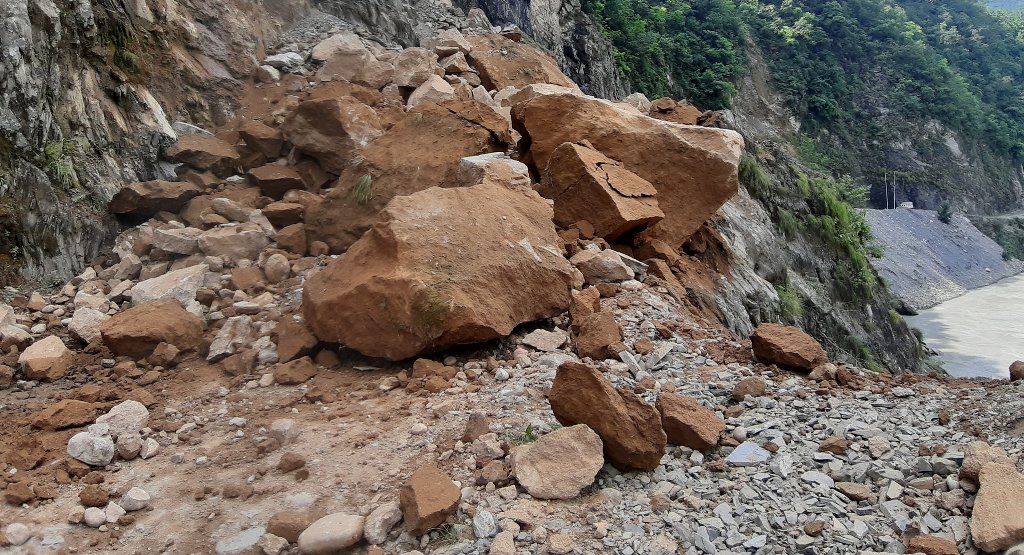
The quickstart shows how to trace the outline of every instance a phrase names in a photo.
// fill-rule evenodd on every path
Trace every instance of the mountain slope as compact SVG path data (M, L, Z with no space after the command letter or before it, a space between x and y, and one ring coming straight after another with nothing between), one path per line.
M899 173L900 197L934 209L946 200L973 213L999 212L1020 205L1021 174L1020 161L1024 154L1024 30L1020 18L991 12L977 0L944 0L938 3L914 0L855 0L847 2L815 0L734 2L730 0L697 0L690 2L615 0L589 0L583 5L601 24L618 51L619 67L637 90L653 95L683 96L703 108L729 107L735 97L737 71L749 56L749 42L765 54L772 84L796 119L807 143L814 145L833 174L848 174L872 188L871 204L882 206L884 176Z

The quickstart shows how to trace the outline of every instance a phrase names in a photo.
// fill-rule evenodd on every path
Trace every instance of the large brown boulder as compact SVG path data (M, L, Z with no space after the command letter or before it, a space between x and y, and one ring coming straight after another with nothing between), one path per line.
M651 117L665 121L687 125L696 125L703 112L697 108L685 102L677 102L668 97L664 97L651 102L650 113Z
M281 127L284 137L302 152L316 159L325 170L339 175L350 164L356 151L364 147L383 133L377 113L367 105L351 97L341 97L302 101L292 112Z
M656 120L627 110L608 101L569 94L539 95L512 107L513 123L524 138L520 149L529 149L529 160L537 170L546 169L556 149L564 143L587 140L600 152L653 185L657 190L658 205L666 217L649 229L648 236L661 239L676 249L738 191L737 169L744 142L738 133L720 129L686 126Z
M450 478L432 464L427 464L416 470L400 490L400 504L406 529L414 536L419 536L445 522L449 516L457 510L461 497L460 491Z
M758 326L753 332L750 338L754 355L759 362L767 365L774 364L780 367L797 370L809 371L822 364L828 362L828 356L822 347L815 339L798 328L775 323L766 323Z
M166 155L169 160L184 163L193 168L204 171L211 171L221 177L229 176L237 171L241 157L235 148L230 144L211 135L201 134L183 135L171 146L166 151Z
M979 490L974 505L970 525L972 538L975 545L983 551L991 553L1000 552L1024 541L1024 476L1016 470L1015 465L990 462L983 466L979 474Z
M50 405L32 416L32 423L34 427L50 430L57 430L66 428L91 424L98 414L92 403L78 400L66 399Z
M725 429L726 425L724 420L702 405L695 399L671 393L663 393L659 396L656 406L662 418L662 423L668 438L669 443L703 451L713 448L718 444L719 436Z
M390 129L361 152L359 161L343 173L336 187L328 192L323 203L307 207L305 222L309 241L324 241L334 253L341 253L361 237L374 222L381 209L394 197L411 194L433 187L448 187L456 185L459 162L464 157L505 150L511 141L507 122L489 107L477 101L454 101L441 104L428 103L417 106Z
M596 235L612 241L625 233L646 227L664 218L664 213L660 210L656 197L657 191L652 184L626 169L620 164L588 146L574 143L564 143L554 151L543 173L542 185L538 190L541 195L554 201L554 218L557 225L567 228L582 220L588 221L594 226Z
M148 218L160 211L177 212L190 200L203 192L200 188L188 182L149 181L132 183L126 186L116 193L108 205L108 211L113 214L129 215L144 218Z
M598 312L584 316L573 322L573 326L576 331L573 342L577 355L582 358L588 357L595 360L603 360L607 358L616 358L618 354L627 349L623 343L623 333L611 312Z
M532 46L510 40L500 35L487 34L467 38L472 48L467 57L469 62L479 73L482 84L489 90L500 90L508 86L521 87L534 83L547 83L572 88L576 87L575 83L561 72L556 61L543 51Z
M562 364L558 369L549 396L551 407L556 419L565 426L585 424L595 431L603 441L606 457L615 467L626 470L654 470L660 463L667 441L658 412L628 390L616 390L595 368L579 363L570 361Z
M268 159L273 160L280 156L284 143L283 136L280 130L269 126L259 121L246 119L237 129L240 137L251 151L260 153Z
M168 343L183 351L196 348L202 340L202 320L197 316L185 310L177 300L170 299L148 302L135 306L110 318L101 324L100 330L104 344L117 356L128 356L139 359L149 356L160 343Z
M561 254L549 206L537 193L525 188L512 189L497 185L480 185L461 188L435 188L391 200L378 221L347 253L307 280L302 305L307 324L320 339L346 345L366 355L398 360L426 351L485 341L508 335L518 324L561 314L569 306L572 277L571 267Z

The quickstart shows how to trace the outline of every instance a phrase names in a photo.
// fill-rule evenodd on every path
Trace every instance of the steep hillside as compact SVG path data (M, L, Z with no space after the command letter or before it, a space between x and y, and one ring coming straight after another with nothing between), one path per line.
M899 197L936 210L945 200L972 213L994 213L1020 206L1024 144L1024 64L1024 39L1020 19L991 13L975 0L916 1L866 0L839 3L815 0L744 2L710 0L682 3L623 0L588 1L586 5L616 46L620 68L638 91L686 97L703 108L730 107L736 95L736 81L753 44L766 60L771 82L799 123L800 135L789 139L810 151L835 175L847 174L871 188L870 203L880 207L884 204L884 179L896 173Z

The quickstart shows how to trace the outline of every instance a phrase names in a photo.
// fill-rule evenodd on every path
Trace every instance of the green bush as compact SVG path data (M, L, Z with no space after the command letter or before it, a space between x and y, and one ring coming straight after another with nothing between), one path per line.
M779 227L783 234L787 238L793 238L801 231L802 227L800 220L791 212L785 209L779 209L777 212L777 218Z
M950 224L952 217L952 210L951 205L949 201L944 201L940 207L939 211L937 216L940 221L945 224Z
M798 292L784 285L774 285L775 289L780 299L780 311L782 319L787 323L794 324L800 321L803 316L803 309L802 300Z
M902 324L903 320L902 316L894 309L889 309L887 314L889 319L890 323L895 326Z
M739 180L753 197L760 199L767 199L771 188L771 182L768 175L754 157L748 154L744 154L741 158L739 165L738 172Z

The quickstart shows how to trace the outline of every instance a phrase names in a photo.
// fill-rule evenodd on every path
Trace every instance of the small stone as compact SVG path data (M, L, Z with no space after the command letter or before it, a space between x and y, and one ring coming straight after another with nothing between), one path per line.
M93 466L105 466L111 462L115 453L115 445L109 434L109 428L104 424L95 424L88 427L87 431L75 434L69 441L67 447L67 453L74 458L86 464Z
M565 555L571 553L575 548L575 544L571 536L564 534L554 533L548 535L547 542L548 552L557 555Z
M158 442L153 438L147 438L143 444L139 454L142 459L148 459L154 456L159 452L160 446Z
M585 424L560 428L543 436L533 443L522 445L513 450L511 461L511 472L530 495L542 499L568 499L578 496L581 490L591 484L604 463L603 444L600 437Z
M485 539L494 536L498 531L498 525L494 515L490 512L485 510L481 510L472 518L472 523L475 536L479 539Z
M413 536L419 536L443 523L447 518L457 510L461 497L461 492L448 476L444 474L434 466L428 464L415 471L401 489L400 503L406 528Z
M395 525L402 520L402 514L400 506L397 501L392 501L384 504L373 510L367 517L364 526L364 536L367 542L372 545L379 545L386 541L388 534Z
M772 454L755 443L751 441L746 441L734 449L725 459L725 463L732 466L751 466L766 463Z
M4 535L9 545L18 546L25 544L33 536L28 526L17 522L9 523L4 530Z
M83 521L88 527L97 528L106 523L106 515L103 509L95 507L88 507L83 514Z
M542 329L537 329L527 335L523 339L523 344L530 346L542 351L548 352L557 350L565 344L568 338L565 332L558 330L553 332Z
M365 519L363 516L341 513L335 513L324 517L314 522L299 535L298 542L299 551L304 555L328 555L340 552L357 543L362 539Z
M150 495L143 489L136 487L131 487L121 498L119 504L125 511L136 511L145 509L149 506L151 499Z
M748 395L755 397L764 396L767 390L767 385L764 379L756 376L752 376L744 379L737 383L733 390L732 397L735 401L742 401Z

